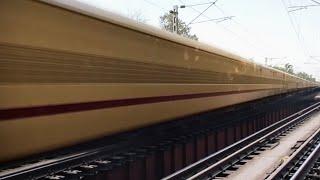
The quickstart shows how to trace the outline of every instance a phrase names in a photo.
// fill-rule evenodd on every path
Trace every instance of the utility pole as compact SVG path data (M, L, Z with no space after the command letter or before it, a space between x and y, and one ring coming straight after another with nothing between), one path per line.
M172 19L173 24L172 28L172 32L176 34L178 34L178 5L174 5L176 6L173 6L173 10L170 11L171 14L173 14Z

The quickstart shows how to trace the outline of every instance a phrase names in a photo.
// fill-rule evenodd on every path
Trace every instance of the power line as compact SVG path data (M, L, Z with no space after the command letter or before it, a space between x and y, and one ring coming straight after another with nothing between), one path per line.
M166 10L168 9L162 7L155 3L147 0L144 0L144 1L153 6L159 8L157 9L161 9L163 12L167 12L170 10Z
M306 8L311 6L307 6L307 7L302 5L298 6L292 6L292 4L290 0L288 0L290 4L290 6L288 7L285 2L286 1L282 0L282 3L285 10L288 16L292 27L294 31L297 38L298 47L299 46L300 46L305 56L305 60L307 60L303 63L309 65L313 65L312 67L316 67L315 65L320 65L319 62L319 60L314 57L316 56L310 56L308 50L304 45L304 38L303 34L301 30L301 27L296 17L292 12L295 12L292 10L288 10L291 7L304 7ZM314 63L310 62L310 60L313 60ZM286 7L287 7L289 8L287 9ZM318 6L320 5L315 5ZM296 27L295 25L296 22ZM297 11L296 9L295 11Z
M293 8L287 12L291 13L289 12L299 11L300 10L307 9L307 7L305 6L295 6L297 7L291 6L293 7L287 7L289 8Z
M291 9L287 11L289 12L293 12L303 10L309 9L307 8L312 7L318 7L320 6L320 2L319 2L312 0L310 1L312 1L317 4L306 5L302 5L296 6L298 5L294 6L289 6L288 9Z
M194 6L188 6L188 8L189 8L200 14L201 12L194 8L192 7ZM204 14L202 14L202 16L207 18L210 19L210 17L209 17ZM181 0L179 0L182 4L186 3Z
M302 47L301 48L306 57L308 56L308 54L305 48L302 43L302 41L300 37L299 32L296 28L295 23L294 25L294 21L290 15L290 14L287 9L286 7L287 7L284 0L281 0L281 1L286 12L290 22L295 34L296 34L298 45Z
M316 61L318 64L320 61L320 56L310 56L309 58L312 60Z
M202 23L207 22L213 21L217 23L218 23L228 20L232 19L234 16L229 16L225 17L218 18L212 19L210 19L202 21L199 21L191 23L192 24Z
M255 41L254 40L250 40L252 36L252 32L251 34L248 29L244 27L241 23L236 20L237 19L230 18L230 20L239 26L248 34L250 34L250 38L246 37L245 37L234 32L222 25L219 25L227 31L232 34L240 40L245 40L249 46L250 46L258 50L263 54L264 54L266 57L268 53L266 52L265 51L266 48L261 49L260 45L258 46L257 46ZM217 25L217 20L221 19L219 18L212 18L202 13L196 9L192 7L188 7L191 9L198 13L199 13L199 15L207 18L209 20L199 21L200 22L208 22L212 21L216 23ZM216 4L212 4L225 16L228 16L227 13ZM262 41L260 37L259 39L259 43L263 42L263 39ZM179 0L182 4L186 3L181 0ZM195 24L198 22L195 22L191 24ZM266 43L263 44L267 45Z
M233 34L239 38L240 39L238 35L232 31L223 26L220 27L222 27L227 31ZM188 7L191 9L196 12L200 14L201 12L198 10L192 7ZM200 15L202 16L208 19L208 20L212 19L212 18L204 14ZM184 4L185 3L181 0L179 0L180 2ZM210 22L209 20L208 22Z
M223 28L223 29L231 34L239 40L242 41L244 40L246 43L248 45L259 51L261 51L261 49L256 46L255 43L251 42L249 39L242 36L241 36L233 31L227 28L223 25L221 25L219 26ZM215 22L217 24L220 22L218 21L212 21L210 20L215 18L212 18L204 14L200 15L208 19L208 22ZM217 9L218 7L218 9L221 13L227 17L231 17L229 16L227 16L225 12L215 4L214 4ZM191 9L196 12L200 14L201 12L193 7L188 7ZM182 4L186 3L181 0L179 0ZM234 22L239 25L241 24L236 21L234 21ZM233 18L229 18L232 20L233 20ZM197 23L192 23L195 24ZM233 15L232 17L234 17Z
M308 7L320 7L320 3L314 0L309 0L315 3L317 4L305 5L303 5L303 1L302 3L301 1L299 6L292 6L292 4L291 0L288 0L290 4L290 7L288 7L288 11L286 12L290 13L289 18L291 14L292 18L293 16L293 20L296 25L297 30L298 34L298 38L300 38L301 44L304 45L305 41L305 39L303 35L301 27L297 17L294 15L297 15L290 12L292 12L304 9L308 9ZM304 48L305 53L308 55L309 55L308 49L306 48ZM298 14L301 15L301 14L302 13Z
M192 23L188 23L190 24L194 24L208 22L213 21L217 23L227 20L229 20L235 17L236 16L227 16L219 18L211 18L207 16L201 12L194 8L193 7L193 6L206 4L213 3L214 3L215 7L216 5L217 0L216 2L212 2L199 4L191 5L192 6L187 6L187 5L183 7L187 7L190 8L196 12L198 12L198 13L202 15L200 16L206 17L208 20L194 22ZM182 3L185 3L181 0L178 0Z
M310 0L319 5L320 5L320 2L319 2L315 0Z
M205 3L201 3L188 5L184 5L184 7L191 7L196 6L205 5L213 3L216 3L214 2L207 2ZM181 2L181 1L180 0L180 2Z
M192 20L187 24L189 25L193 22L205 12L219 0L217 0L213 2L205 9L198 15Z
M252 37L252 33L250 33L250 31L238 21L237 22L236 18L231 18L233 19L229 19L243 29L246 33L250 35L249 37ZM215 5L215 6L224 16L228 16L226 12L216 4ZM258 39L260 44L262 41L266 45L268 44L263 41L265 40L263 40L260 38ZM251 43L255 44L256 42L253 40ZM249 43L251 41L247 38L246 38ZM265 53L264 49L263 52Z

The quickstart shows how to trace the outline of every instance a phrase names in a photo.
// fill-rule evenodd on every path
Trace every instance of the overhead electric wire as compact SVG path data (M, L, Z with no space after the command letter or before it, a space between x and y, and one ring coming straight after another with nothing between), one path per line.
M231 18L230 20L236 24L240 27L249 35L251 35L248 37L252 37L252 33L250 33L250 31L244 26L239 22L235 19L237 18ZM228 16L228 14L221 8L216 4L213 5L225 16ZM262 44L269 46L268 47L270 46L266 45L268 44L263 41L265 40L263 40L260 38L259 39L258 37L259 43L263 42L265 43ZM247 38L249 40L246 40L252 43L255 44L257 43L255 41L251 41ZM264 48L263 51L264 51L269 48ZM263 54L269 54L265 52L264 52Z
M302 43L302 41L300 37L299 32L296 28L295 23L294 25L294 21L291 16L287 9L287 6L284 0L281 0L281 1L286 12L290 22L295 34L296 34L298 44L301 48L305 56L307 57L309 56L305 48Z
M148 0L143 0L146 2L151 5L153 5L153 6L158 8L162 10L164 12L169 12L169 10L168 10L165 8L164 8L153 2Z
M252 40L252 33L250 33L248 29L244 27L241 23L239 23L236 19L230 18L230 20L239 26L248 34L250 34L250 38L241 36L238 34L230 30L222 25L220 26L222 27L226 30L231 33L236 37L241 40L242 39L244 39L248 44L249 45L260 51L261 50L262 50L262 55L265 54L263 55L269 54L265 51L269 49L267 48L263 48L261 49L261 46L256 46L257 41ZM298 43L301 44L300 42L303 41L303 36L300 37L301 31L300 25L299 24L296 19L292 20L291 18L290 20L296 34L298 39ZM198 13L199 13L197 17L197 18L201 16L205 17L209 20L204 20L199 22L207 22L212 21L216 23L216 24L219 22L215 21L221 18L211 18L204 14L203 11L201 12L196 9L192 7L187 7ZM227 16L226 12L222 9L215 3L213 4L224 16ZM305 49L303 45L300 45L305 55L307 56L308 52ZM258 37L259 43L263 42L265 41ZM263 43L264 45L269 47L268 44L269 43ZM182 4L186 3L181 0L179 0ZM297 27L295 27L295 22L296 20ZM197 23L193 23L191 24L195 24Z
M234 35L234 37L235 37L239 40L243 41L243 40L247 43L244 43L250 46L259 51L261 51L261 48L260 48L254 43L247 38L244 37L238 34L222 25L218 25L228 32ZM200 14L202 12L192 7L187 7L189 8L196 12ZM227 16L225 12L215 4L214 3L215 7L219 8L222 14L226 16ZM213 18L212 18L204 14L202 14L200 15L208 19L208 20L215 19ZM183 4L186 2L181 1L183 0L177 0ZM217 25L218 23L214 21L213 21L210 22L215 22ZM239 26L239 23L238 22L234 22L237 23ZM262 53L265 54L265 52ZM207 21L209 22L211 21ZM232 18L231 19L232 21Z
M213 2L205 9L198 15L187 24L189 25L193 22L198 18L212 6L219 0L216 0Z
M185 5L185 7L190 7L204 5L213 3L215 2L207 2L205 3L201 3L189 5Z
M247 28L238 21L237 22L236 18L231 18L233 19L229 19L243 29L246 33L250 35L250 37L252 37L252 33L249 33L251 32L247 29L249 28ZM228 16L228 14L221 8L217 5L215 3L215 7L225 16ZM264 42L265 45L268 44L263 41L265 40L262 40L259 36L258 39L260 42L260 43L263 42Z
M252 33L250 33L250 31L243 25L238 21L236 19L236 17L234 18L229 19L240 27L248 34L250 38L245 38L248 42L252 44L256 44L256 41L254 40L252 40ZM217 8L224 16L228 16L228 14L221 8L216 4L214 4L215 8ZM259 43L263 42L264 46L271 47L267 45L269 44L267 43L262 39L259 37L258 38ZM263 48L263 54L270 54L266 52L264 51L271 48ZM257 48L260 49L262 48ZM254 39L256 39L255 37ZM261 47L260 45L259 47Z
M302 46L306 48L304 48L304 50L306 53L308 57L310 57L310 53L309 49L305 47L305 42L306 43L304 35L302 31L302 30L299 20L298 22L298 18L295 16L298 14L294 13L290 13L290 14L293 18L293 20L296 25L297 31L298 31L299 37L301 41ZM306 7L304 8L307 9L307 7L311 7L318 6L319 8L320 4L320 3L314 0L309 0L315 3L317 4L315 5L303 5L303 3L301 0L300 2L300 7ZM291 0L288 0L288 1L290 4L290 7L294 7L295 7L295 6L292 6L291 6L292 4ZM299 16L302 16L302 12L299 13ZM291 12L293 11L289 11L287 12ZM296 7L299 7L299 6L296 6Z
M303 9L307 9L307 7L293 7L297 9L288 10L290 11L287 12L291 12L298 11Z
M292 17L293 23L294 23L296 28L297 28L298 36L300 39L302 45L304 45L304 38L303 38L301 30L300 25L297 18L296 18L295 14L289 13L290 17ZM288 0L289 5L291 6L292 4L291 0ZM301 3L300 6L302 5L302 1L299 2ZM301 12L300 10L300 14L301 16Z
M200 21L194 22L190 24L193 24L202 23L206 22L215 21L217 23L227 20L233 19L231 18L234 16L228 16L230 17L225 17L219 18L211 19Z
M298 21L293 13L289 13L291 12L287 9L288 7L285 2L285 0L282 0L282 4L287 14L292 27L296 36L297 43L300 47L302 51L305 56L305 63L303 64L312 65L311 67L318 67L314 65L320 65L318 59L311 57L308 50L305 46L304 43L304 39L305 41L303 34L301 30L301 27ZM290 7L294 7L296 6L292 6L292 2L289 0L288 0L289 6ZM308 60L313 60L314 63L312 63ZM301 4L300 7L302 6ZM301 16L301 11L300 14Z
M320 5L320 2L319 2L315 0L310 0L313 2L319 5Z
M297 28L300 30L297 30L294 23L295 23L293 19L291 19L290 15L286 7L284 0L282 0L282 3L285 8L286 11L290 21L291 25L293 28L295 35L296 33L298 46L300 46L304 54L304 55L308 56L308 53L306 49L302 43L301 43L302 41L300 37L300 32L302 36L301 28L298 22L296 22L297 24ZM236 37L239 39L242 39L238 34L221 25L222 28L231 33ZM232 21L243 28L249 35L250 33L247 28L246 28L242 25L236 20L235 19L231 19L231 21ZM225 11L220 8L217 4L214 4L217 9L224 15L226 16L226 15ZM200 14L201 12L196 9L192 7L187 7L189 8L196 12ZM313 1L315 3L317 3L317 5L309 5L312 6L320 6L320 2L319 2L315 0L310 0ZM207 19L208 23L211 18L204 14L200 15L208 19L208 21ZM319 59L313 58L312 59L309 55L309 58L319 62ZM245 40L252 46L251 42L247 39ZM184 4L185 2L181 1L183 0L177 0ZM212 22L215 22L216 24L218 23L212 20ZM261 42L261 40L259 37L259 42ZM252 47L256 48L258 47L254 46ZM297 21L296 18L295 21ZM302 37L304 40L303 36Z

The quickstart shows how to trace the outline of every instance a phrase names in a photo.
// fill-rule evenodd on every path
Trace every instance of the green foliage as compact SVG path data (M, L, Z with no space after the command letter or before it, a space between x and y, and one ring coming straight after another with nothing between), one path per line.
M294 74L293 67L294 66L288 63L286 63L285 66L285 71L289 73L290 74Z
M316 79L312 77L313 76L308 74L304 72L302 72L294 73L293 67L294 66L288 63L283 67L275 66L272 67L274 68L284 72L288 72L287 73L295 75L303 79L308 80L314 82L316 82Z
M310 75L304 72L299 72L296 74L297 76L310 81L315 82L316 82L316 79L311 76L313 75Z
M290 74L294 74L293 67L291 64L287 63L287 65L286 63L284 67L274 66L272 67L274 68L284 72L286 72Z
M178 34L183 36L194 40L198 40L198 38L195 34L191 34L191 27L190 27L184 22L180 19L178 19ZM160 16L160 25L162 29L172 32L173 23L173 19L172 17L173 15L169 13L166 13L162 16Z

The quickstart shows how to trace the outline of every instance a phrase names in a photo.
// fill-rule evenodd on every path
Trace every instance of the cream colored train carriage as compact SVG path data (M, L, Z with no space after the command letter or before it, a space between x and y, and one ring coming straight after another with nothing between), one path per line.
M107 135L162 122L175 118L252 100L315 85L309 82L287 74L249 62L233 54L144 25L138 24L114 14L76 2L59 0L47 1L17 0L0 0L0 161L5 161Z

